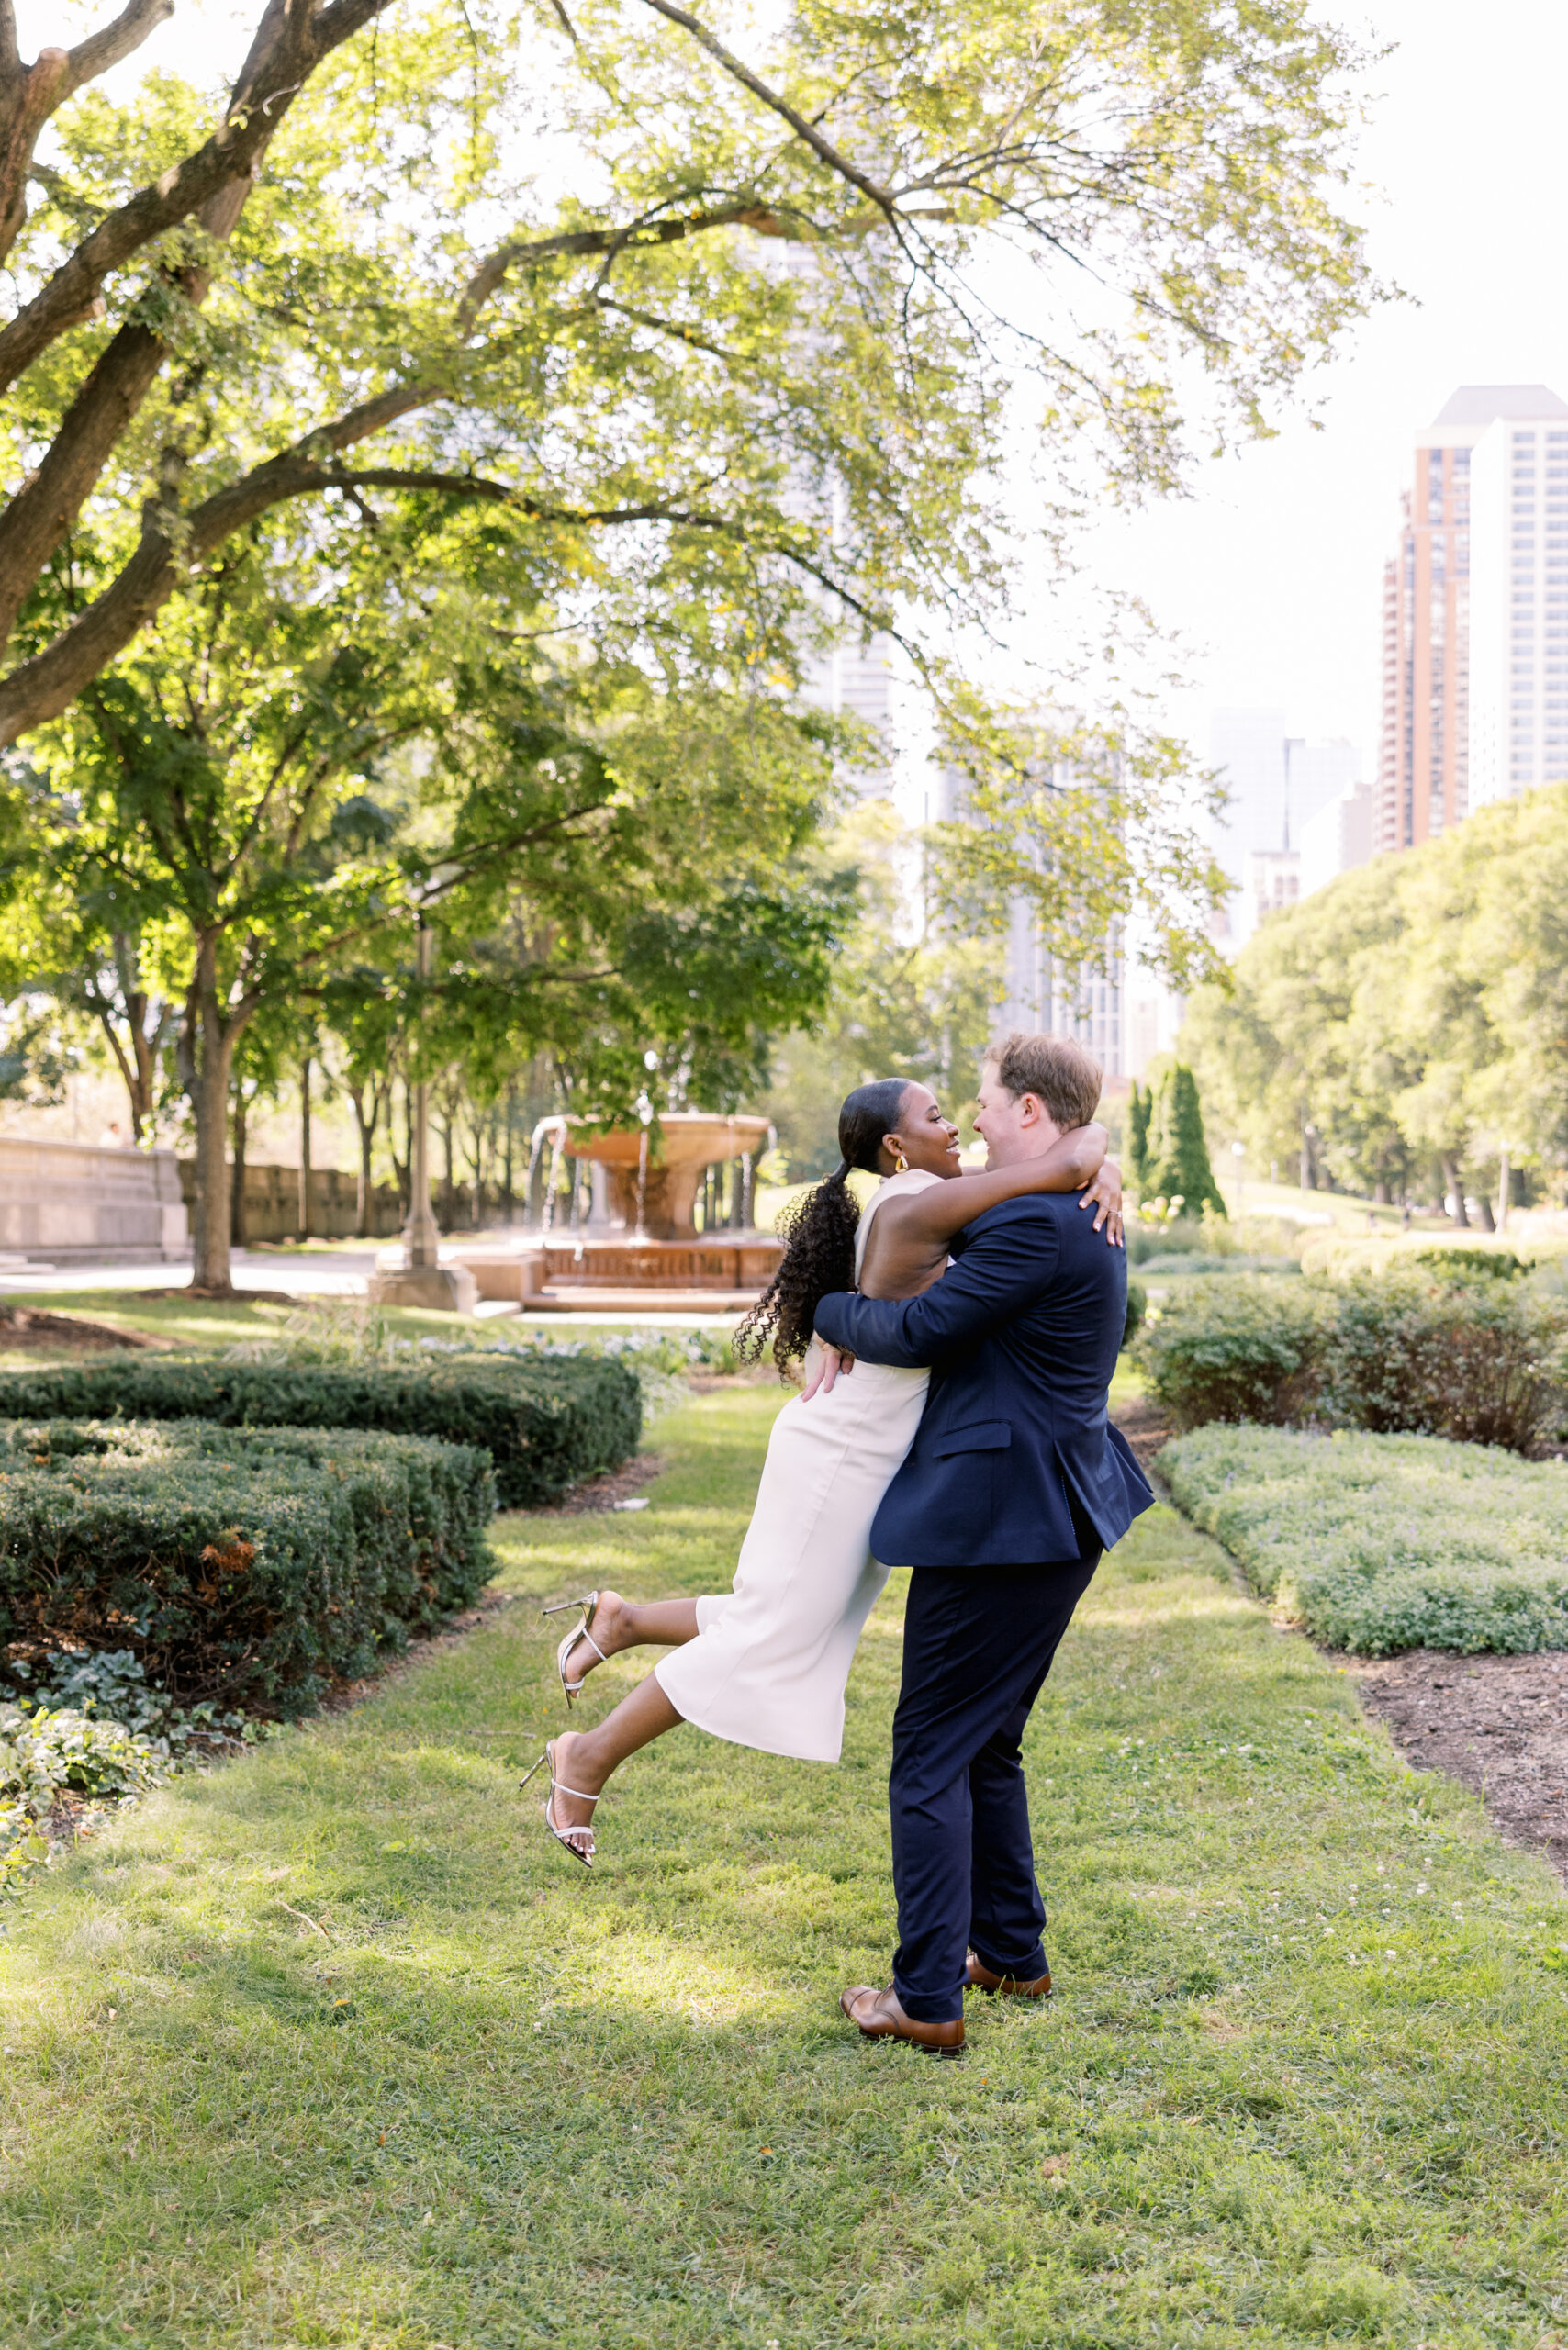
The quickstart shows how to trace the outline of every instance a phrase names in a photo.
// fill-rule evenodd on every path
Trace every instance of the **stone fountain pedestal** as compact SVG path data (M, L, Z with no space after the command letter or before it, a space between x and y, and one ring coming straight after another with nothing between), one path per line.
M370 1301L390 1306L473 1315L481 1292L473 1272L460 1261L449 1264L379 1266L366 1284Z

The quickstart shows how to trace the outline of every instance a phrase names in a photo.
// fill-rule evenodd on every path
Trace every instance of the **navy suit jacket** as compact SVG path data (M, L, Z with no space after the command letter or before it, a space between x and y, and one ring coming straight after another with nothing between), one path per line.
M821 1337L872 1363L934 1368L926 1405L913 1445L885 1494L870 1531L873 1555L890 1564L951 1567L1057 1561L1078 1558L1083 1546L1068 1496L1072 1495L1104 1548L1117 1541L1154 1497L1125 1438L1108 1420L1106 1404L1126 1320L1126 1262L1124 1251L1109 1247L1075 1194L1035 1194L1003 1203L978 1217L954 1243L955 1265L921 1297L900 1303L836 1292L819 1302L814 1324Z

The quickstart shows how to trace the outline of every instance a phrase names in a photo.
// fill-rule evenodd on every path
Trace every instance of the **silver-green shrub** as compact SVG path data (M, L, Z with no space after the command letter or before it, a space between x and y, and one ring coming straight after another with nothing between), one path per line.
M1160 1454L1159 1467L1179 1504L1237 1558L1253 1586L1327 1645L1373 1656L1422 1646L1462 1651L1522 1652L1568 1646L1568 1465L1524 1460L1505 1450L1426 1438L1348 1432L1321 1435L1274 1428L1215 1425L1173 1440Z

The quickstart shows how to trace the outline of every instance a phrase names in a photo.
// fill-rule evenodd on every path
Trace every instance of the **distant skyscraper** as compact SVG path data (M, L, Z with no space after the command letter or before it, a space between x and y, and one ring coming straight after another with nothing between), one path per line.
M1481 436L1472 456L1471 805L1479 806L1568 776L1568 406L1548 396L1529 422L1511 415Z
M1213 853L1233 884L1232 892L1215 916L1215 939L1230 952L1245 943L1265 915L1294 902L1300 889L1300 855L1305 831L1314 818L1356 784L1360 758L1354 745L1342 740L1315 744L1286 733L1282 711L1265 710L1218 710L1212 722L1211 757L1231 793L1228 806L1215 831Z
M1533 758L1545 730L1535 725L1544 683L1535 615L1549 574L1538 566L1537 503L1542 478L1533 468L1537 449L1555 428L1568 457L1568 407L1544 385L1462 386L1417 442L1415 487L1403 498L1399 551L1384 573L1383 645L1383 688L1374 845L1378 851L1409 848L1443 833L1482 799L1541 779ZM1530 455L1528 502L1513 512L1507 453L1517 445ZM1517 767L1504 736L1516 705L1530 722L1518 735L1522 755ZM1501 682L1516 653L1528 657L1521 693L1504 692ZM1474 468L1481 469L1485 543L1475 534L1472 487ZM1483 705L1473 706L1473 644ZM1509 576L1510 557L1520 560L1518 585ZM1522 526L1508 544L1509 523ZM1481 767L1473 777L1473 750Z

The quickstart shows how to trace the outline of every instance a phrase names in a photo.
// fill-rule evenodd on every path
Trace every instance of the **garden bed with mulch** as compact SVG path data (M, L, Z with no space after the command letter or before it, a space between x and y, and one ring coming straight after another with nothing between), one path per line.
M665 1456L653 1452L638 1453L615 1469L599 1473L568 1491L556 1502L529 1510L529 1516L559 1516L612 1512L635 1496L663 1471L666 1464Z
M1399 1751L1415 1768L1441 1771L1480 1794L1495 1823L1511 1841L1542 1851L1568 1882L1568 1651L1549 1651L1521 1655L1468 1655L1422 1649L1375 1661L1319 1650L1357 1680L1366 1713L1385 1723ZM1141 1398L1120 1406L1113 1416L1148 1473L1178 1429L1158 1402Z
M1400 1751L1415 1768L1441 1770L1481 1794L1493 1818L1511 1841L1544 1851L1568 1882L1568 1652L1552 1651L1523 1655L1459 1655L1416 1650L1393 1659L1343 1661L1359 1682L1365 1711L1384 1722Z
M138 1331L115 1327L83 1317L0 1301L0 1352L57 1352L62 1348L89 1351L107 1349L158 1349L166 1343Z

